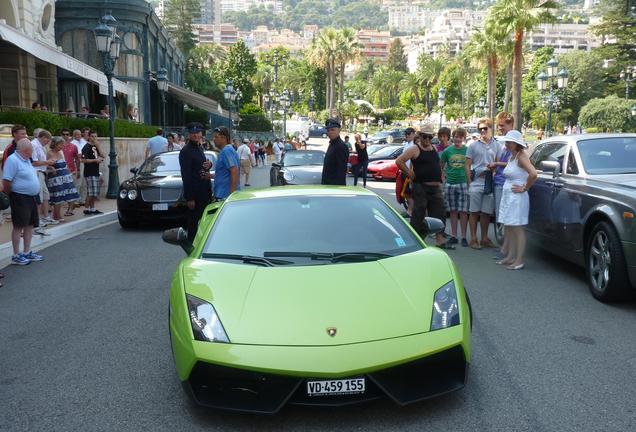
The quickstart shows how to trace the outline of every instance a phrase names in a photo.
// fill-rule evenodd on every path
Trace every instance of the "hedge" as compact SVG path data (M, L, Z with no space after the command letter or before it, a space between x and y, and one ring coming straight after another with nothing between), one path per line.
M48 130L53 135L58 135L62 127L71 130L88 127L97 132L99 136L109 136L109 124L108 120L102 119L83 119L63 116L47 112L34 111L28 112L14 111L16 112L0 112L0 124L21 124L27 126L27 131L31 136L35 128L42 128ZM155 135L158 126L150 126L117 119L115 122L115 136L120 137L138 138L143 137L150 137Z

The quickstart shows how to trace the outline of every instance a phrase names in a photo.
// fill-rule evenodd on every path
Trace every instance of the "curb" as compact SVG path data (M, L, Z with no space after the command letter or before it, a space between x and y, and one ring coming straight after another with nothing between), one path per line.
M109 224L117 220L117 211L115 210L99 215L85 218L46 229L50 236L43 236L34 234L31 246L32 250L37 251L86 232ZM10 260L13 253L12 243L10 241L0 245L0 269L10 264Z

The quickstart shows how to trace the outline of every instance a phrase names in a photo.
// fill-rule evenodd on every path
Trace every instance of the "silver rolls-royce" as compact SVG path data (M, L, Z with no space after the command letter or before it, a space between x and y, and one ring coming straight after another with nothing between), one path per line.
M631 297L636 287L636 134L585 134L577 135L555 136L539 143L529 158L539 173L536 183L529 191L530 201L530 212L528 230L541 246L553 253L584 267L592 295L600 301L616 301Z

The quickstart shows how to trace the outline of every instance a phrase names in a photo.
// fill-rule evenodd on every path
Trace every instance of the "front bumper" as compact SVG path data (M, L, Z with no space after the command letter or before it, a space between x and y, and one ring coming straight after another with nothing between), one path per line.
M366 388L363 394L311 396L307 393L307 378L259 372L222 366L203 362L196 362L188 380L182 383L184 387L197 403L214 408L272 414L277 412L286 404L325 406L340 406L364 402L386 397L401 405L406 405L458 390L464 387L467 374L467 364L462 346L456 346L447 350L406 363L364 374L356 374L350 378L358 378L362 376L366 377Z
M153 210L152 205L157 203L145 202L138 199L133 201L118 198L117 207L118 215L123 221L136 223L156 221L171 222L183 221L187 219L187 207L185 202L180 201L167 203L168 207L167 210Z

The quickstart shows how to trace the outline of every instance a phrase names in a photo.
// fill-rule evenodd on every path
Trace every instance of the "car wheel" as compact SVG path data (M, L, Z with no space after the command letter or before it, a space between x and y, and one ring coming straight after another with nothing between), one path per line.
M124 229L131 229L137 227L137 224L138 223L127 220L120 218L122 217L118 215L118 219L120 226Z
M621 242L613 226L606 222L599 222L594 227L587 241L586 256L586 271L589 285L592 295L597 299L604 302L623 300L629 295L629 284Z

